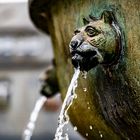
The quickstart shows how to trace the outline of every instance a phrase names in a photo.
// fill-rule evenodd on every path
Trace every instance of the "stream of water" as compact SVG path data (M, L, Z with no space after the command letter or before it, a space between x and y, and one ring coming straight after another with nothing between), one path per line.
M79 76L80 72L80 70L79 69L75 69L75 72L73 76L70 84L65 98L62 106L58 120L58 128L57 128L54 140L69 140L68 135L69 134L65 134L63 137L63 129L65 125L69 122L69 117L67 113L68 110L72 104L73 100L76 96L75 90L77 86L77 80Z
M30 140L32 136L35 126L36 121L39 113L42 107L47 100L48 99L44 96L41 96L37 101L33 110L30 117L29 122L27 125L27 127L24 132L23 135L23 140Z
M69 109L73 102L73 99L77 97L76 92L75 94L75 90L77 86L77 80L79 76L80 72L80 70L79 69L75 69L75 72L73 76L70 84L65 98L62 106L58 120L58 128L57 128L54 140L68 140L69 138L68 139L68 134L65 134L65 136L63 136L63 129L65 125L69 122L69 117L67 113L68 109ZM48 99L44 96L41 96L37 101L33 110L30 117L29 121L25 130L23 134L23 140L30 140L33 134L33 133L35 126L36 121L40 111L42 107L47 100Z

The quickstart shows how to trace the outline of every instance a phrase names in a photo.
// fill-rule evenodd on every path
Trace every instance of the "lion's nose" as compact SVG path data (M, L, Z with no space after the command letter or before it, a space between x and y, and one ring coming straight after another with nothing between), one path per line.
M71 41L70 45L73 50L75 50L78 46L79 43L78 40L75 40Z

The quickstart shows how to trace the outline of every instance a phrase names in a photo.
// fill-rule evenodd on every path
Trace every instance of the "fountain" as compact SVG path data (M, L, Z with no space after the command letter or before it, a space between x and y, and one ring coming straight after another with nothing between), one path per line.
M140 135L140 106L139 104L140 100L139 96L140 92L140 74L139 63L140 59L139 55L140 53L139 49L140 39L139 41L140 33L139 29L140 17L139 19L140 4L139 0L119 0L121 1L113 0L108 0L104 1L100 0L83 0L73 1L69 0L65 1L59 0L60 1L48 0L31 0L29 4L31 20L35 23L36 27L48 34L51 35L54 49L57 70L56 71L60 90L62 94L62 99L64 99L69 82L72 75L73 66L71 64L71 56L73 65L77 68L79 63L81 71L88 71L86 80L79 77L78 84L76 91L78 98L72 102L73 104L68 112L70 115L70 119L73 124L80 133L89 140L97 139L101 138L105 140L111 139L115 140L126 139L139 139ZM86 88L86 94L83 94L83 88ZM70 50L70 54L68 46L71 39ZM75 29L75 34L72 39L72 34ZM75 41L79 39L79 42Z

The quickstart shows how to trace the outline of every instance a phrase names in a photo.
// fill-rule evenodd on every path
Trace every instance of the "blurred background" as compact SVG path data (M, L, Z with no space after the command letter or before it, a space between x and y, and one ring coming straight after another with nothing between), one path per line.
M53 55L50 38L44 34L39 32L33 25L29 18L28 9L28 5L26 0L0 0L0 140L20 140L23 132L29 119L30 114L39 96L40 84L39 80L39 76L50 63L53 57ZM41 110L36 126L33 136L32 140L53 140L54 136L57 126L57 121L59 113L61 106L60 97L58 96L53 99L50 103L52 107L49 110L49 104L47 109ZM83 139L79 134L74 131L70 124L68 127L68 131L71 140L81 140ZM59 110L55 109L58 108L59 105Z

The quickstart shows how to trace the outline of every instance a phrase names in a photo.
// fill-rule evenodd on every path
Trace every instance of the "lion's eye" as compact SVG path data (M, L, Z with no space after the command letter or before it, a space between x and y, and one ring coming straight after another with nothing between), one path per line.
M77 29L77 30L74 31L74 33L75 35L81 32Z
M88 36L93 37L99 34L99 31L97 30L93 27L90 26L85 29L85 30Z

